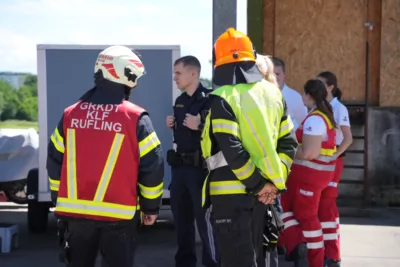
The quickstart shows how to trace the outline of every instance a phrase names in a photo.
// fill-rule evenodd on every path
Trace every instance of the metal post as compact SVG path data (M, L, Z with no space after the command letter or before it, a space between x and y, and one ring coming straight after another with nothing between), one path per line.
M213 17L213 45L217 38L224 32L229 28L232 27L236 29L237 25L237 0L213 0L213 7L212 11Z
M213 0L213 6L212 11L213 19L212 28L213 40L212 47L219 36L229 28L232 27L236 29L237 25L237 0Z

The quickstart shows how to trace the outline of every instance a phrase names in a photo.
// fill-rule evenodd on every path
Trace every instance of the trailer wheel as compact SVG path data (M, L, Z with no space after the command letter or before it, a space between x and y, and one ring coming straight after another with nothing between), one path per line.
M28 211L27 215L28 225L29 231L32 233L42 233L46 231L48 222L49 206L50 205L46 202L39 202L33 201L28 203Z

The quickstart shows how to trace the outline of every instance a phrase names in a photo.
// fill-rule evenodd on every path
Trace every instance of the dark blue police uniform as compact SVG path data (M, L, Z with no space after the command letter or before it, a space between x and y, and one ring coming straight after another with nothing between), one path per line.
M207 89L200 84L193 96L183 93L176 99L174 109L175 124L174 131L174 142L176 145L176 152L172 150L168 151L167 159L172 168L172 179L170 187L171 201L171 207L174 217L177 234L178 249L175 257L176 263L176 267L196 267L195 231L195 220L202 242L202 262L205 267L213 267L217 266L217 256L214 236L210 220L210 212L202 208L201 201L202 188L207 172L201 154L201 149L200 145L201 137L201 130L193 130L183 125L187 113L195 116L200 113L203 122L209 107L209 103L207 95L211 90Z

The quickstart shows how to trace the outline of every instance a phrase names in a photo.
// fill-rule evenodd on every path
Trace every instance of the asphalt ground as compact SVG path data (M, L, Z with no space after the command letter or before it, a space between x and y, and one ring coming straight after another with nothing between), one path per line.
M400 267L400 209L377 209L360 212L353 209L343 211L341 221L342 267ZM30 234L27 229L26 216L27 207L6 202L0 203L0 222L16 224L19 226L19 247L10 253L0 255L0 267L52 267L65 266L58 262L58 252L56 234L56 224L54 216L50 216L48 231L44 234ZM170 211L163 211L160 215L158 223L153 227L141 229L139 236L139 246L137 251L135 267L174 267L174 256L176 248L175 234ZM293 265L280 259L280 267L289 267ZM200 242L198 242L198 255L200 255ZM96 266L100 266L100 257Z

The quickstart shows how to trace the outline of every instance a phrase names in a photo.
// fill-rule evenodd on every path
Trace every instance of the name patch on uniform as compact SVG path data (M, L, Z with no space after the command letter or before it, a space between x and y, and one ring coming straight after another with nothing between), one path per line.
M80 129L92 129L106 131L121 132L122 128L121 123L112 121L107 121L107 119L112 112L117 112L120 105L108 104L96 104L84 102L79 105L79 109L87 111L85 119L81 119L73 118L71 121L71 128Z
M179 108L183 108L185 106L182 104L177 104L175 107Z

